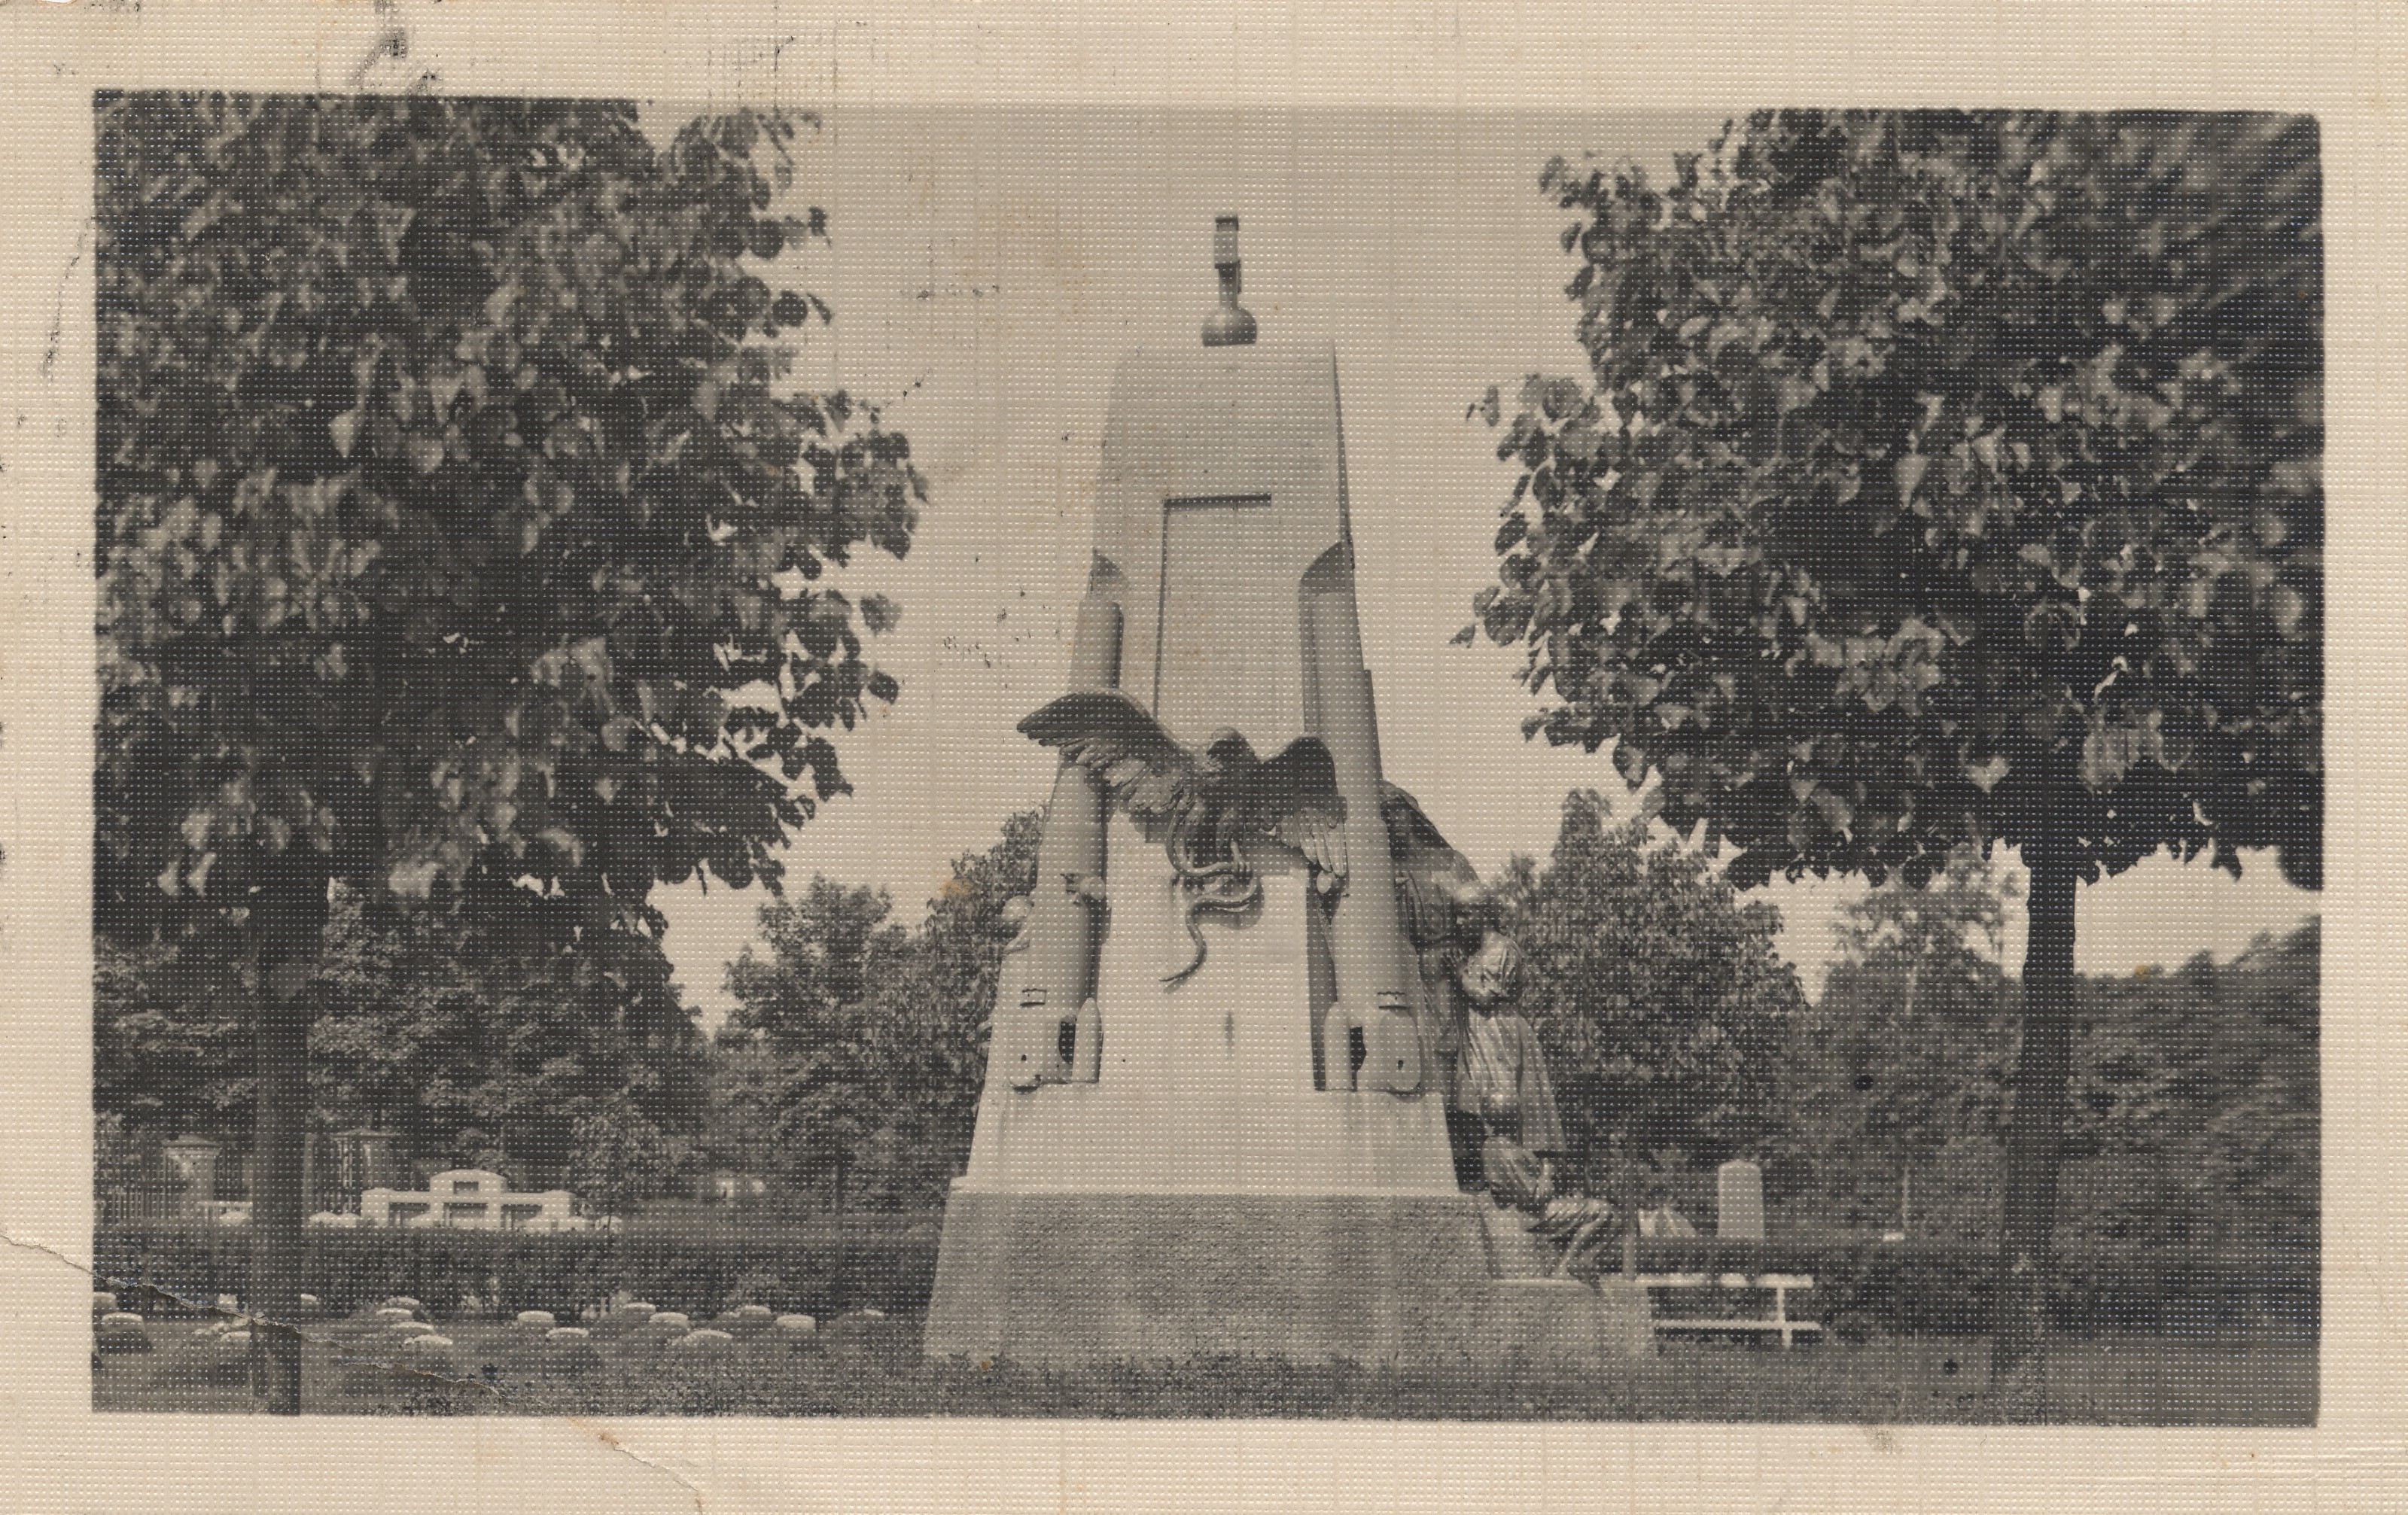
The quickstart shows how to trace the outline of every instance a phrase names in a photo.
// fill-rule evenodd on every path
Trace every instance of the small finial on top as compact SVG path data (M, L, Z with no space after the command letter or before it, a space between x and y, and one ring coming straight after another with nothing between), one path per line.
M1203 325L1202 338L1204 346L1248 345L1255 340L1257 327L1254 318L1238 304L1240 283L1237 239L1239 220L1234 214L1216 218L1214 238L1214 262L1220 283L1221 304Z

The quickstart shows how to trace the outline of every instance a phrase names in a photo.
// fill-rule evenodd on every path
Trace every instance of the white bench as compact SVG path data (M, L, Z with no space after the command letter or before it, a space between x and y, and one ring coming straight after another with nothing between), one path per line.
M1812 1275L1725 1273L1718 1276L1701 1273L1641 1274L1637 1280L1652 1293L1655 1290L1698 1289L1717 1282L1725 1289L1768 1290L1772 1297L1770 1316L1761 1318L1656 1317L1654 1326L1657 1333L1675 1332L1727 1333L1738 1335L1778 1335L1784 1351L1789 1349L1798 1336L1819 1336L1823 1328L1815 1322L1791 1319L1786 1299L1790 1291L1812 1289L1815 1283Z

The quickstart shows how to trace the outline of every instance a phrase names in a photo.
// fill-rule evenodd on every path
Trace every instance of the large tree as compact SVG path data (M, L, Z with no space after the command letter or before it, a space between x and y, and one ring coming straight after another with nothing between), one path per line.
M777 875L781 844L843 779L825 733L895 690L862 656L889 607L831 589L825 575L857 549L905 550L920 489L904 441L843 395L801 393L777 334L825 314L817 301L765 279L785 248L822 231L819 212L781 213L794 121L745 111L695 121L656 145L631 103L138 93L97 101L98 507L102 707L97 774L97 918L104 930L140 935L195 910L237 921L249 942L260 1079L255 1286L271 1408L298 1409L299 1338L281 1323L296 1286L309 979L333 882L447 901L561 932L657 928L647 891L704 870L736 886Z
M2067 1103L2076 888L2161 850L2238 871L2243 850L2272 848L2292 881L2313 887L2321 875L2321 188L2314 121L2258 115L1783 112L1756 115L1657 185L1635 166L1550 164L1542 187L1576 218L1564 236L1591 380L1532 377L1499 450L1522 467L1498 541L1501 577L1477 606L1490 637L1526 645L1538 734L1613 755L1671 822L1731 850L1734 880L1842 872L1928 879L1959 844L2015 847L2028 873L2028 944L2007 1179L1996 1368L2017 1365L2035 1348Z

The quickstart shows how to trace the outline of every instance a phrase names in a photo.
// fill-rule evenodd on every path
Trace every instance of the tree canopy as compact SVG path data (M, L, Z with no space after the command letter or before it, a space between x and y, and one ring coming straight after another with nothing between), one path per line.
M884 893L817 879L806 894L762 909L763 952L747 950L729 969L728 988L738 1003L723 1027L717 1050L729 1097L770 1132L783 1175L797 1181L826 1180L839 1200L848 1193L890 1203L936 1199L967 1157L983 1074L987 1030L1000 969L1025 910L1013 905L1034 883L1039 811L1010 817L994 847L961 858L917 927L895 923Z
M777 875L779 845L844 779L825 736L896 690L863 656L892 607L831 587L826 574L859 550L906 550L920 487L903 439L846 396L796 392L778 334L825 312L810 295L772 290L767 260L824 229L821 216L778 210L795 122L749 111L700 120L656 148L631 103L142 93L103 95L98 106L99 502L103 708L98 777L101 916L109 922L156 918L166 896L237 902L288 852L364 889L515 891L609 924L646 923L649 887L705 871L736 885Z
M396 1132L402 1153L450 1166L499 1166L521 1183L551 1188L581 1149L578 1122L605 1111L628 1110L674 1133L695 1134L701 1121L707 1047L657 942L626 933L592 934L572 950L482 922L462 922L430 906L382 908L346 890L336 899L317 972L306 990L318 1009L310 1032L310 1129L321 1133L365 1125ZM93 1104L152 1141L192 1133L247 1147L255 1078L240 982L244 956L231 931L212 927L168 941L99 941Z
M1606 746L1632 785L1650 779L1666 820L1735 847L1734 880L1832 870L1930 877L1958 843L2057 841L2090 879L2161 849L2238 870L2241 850L2275 847L2290 878L2312 886L2321 871L2321 252L2315 124L2302 117L1775 112L1750 118L1658 187L1637 166L1550 164L1542 186L1577 219L1564 235L1592 380L1533 377L1498 450L1522 468L1498 539L1501 578L1478 605L1488 636L1529 649L1525 679L1547 702L1532 724L1553 743Z
M1839 951L1813 1007L1790 1026L1780 1061L1782 1152L1776 1184L1810 1192L1823 1224L1899 1226L1910 1235L1968 1241L1995 1232L1997 1141L2002 1123L2016 987L1997 960L2016 892L2014 878L1966 847L1924 888L1895 878L1844 907L1833 929ZM1983 1182L1968 1182L1966 1158L1983 1171Z

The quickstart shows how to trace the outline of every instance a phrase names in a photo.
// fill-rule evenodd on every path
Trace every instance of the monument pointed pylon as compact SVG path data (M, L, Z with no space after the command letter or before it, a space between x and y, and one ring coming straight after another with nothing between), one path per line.
M1240 837L1199 870L1193 837L1157 815L1142 825L1091 770L1065 758L1047 811L1027 922L1001 973L973 1149L951 1193L924 1341L930 1354L1054 1362L1229 1352L1387 1364L1490 1356L1530 1333L1498 1317L1530 1313L1522 1299L1498 1300L1498 1279L1528 1266L1492 1237L1488 1201L1458 1187L1447 1137L1439 1047L1452 1046L1400 925L1371 681L1362 655L1335 354L1327 344L1262 342L1240 295L1236 218L1221 218L1214 241L1222 297L1195 349L1125 358L1109 401L1090 574L1071 648L1068 689L1199 755L1234 731L1256 755L1295 752L1334 784L1343 816L1312 845L1327 867L1267 836ZM1198 890L1254 878L1237 908L1194 910Z

